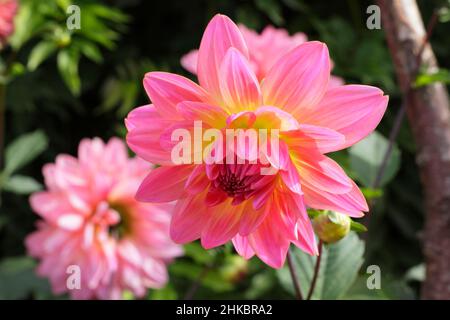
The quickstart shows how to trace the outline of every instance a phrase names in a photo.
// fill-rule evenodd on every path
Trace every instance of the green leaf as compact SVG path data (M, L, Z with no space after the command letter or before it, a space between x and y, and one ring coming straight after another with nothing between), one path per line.
M389 142L384 136L377 132L373 132L373 133L349 149L350 159L350 166L356 175L358 179L364 186L369 187L373 186L377 175L382 163L384 156L389 144ZM394 177L398 170L400 165L400 150L395 143L393 147L390 158L389 158L379 186L383 186L389 182Z
M281 25L284 23L284 19L282 15L280 4L277 1L273 0L256 0L255 3L258 8L259 9L263 12L277 25Z
M364 225L355 221L351 220L350 227L351 230L359 233L362 232L367 232L368 230Z
M57 60L58 68L61 75L65 83L68 87L73 95L78 96L81 90L81 83L78 71L79 57L79 52L74 50L64 49L58 53Z
M170 283L163 288L158 290L152 290L148 298L148 300L175 300L179 297L176 291Z
M215 254L216 252L212 250L206 250L202 248L199 242L194 242L188 244L184 246L185 255L192 258L196 263L207 265L213 263L216 255Z
M441 69L436 72L432 73L423 73L418 75L414 83L414 87L419 88L417 87L422 87L433 83L440 82L444 83L445 84L450 84L450 71L445 69Z
M174 263L170 266L170 273L180 277L186 278L192 281L197 281L202 273L204 275L201 280L201 285L206 287L216 292L224 292L232 290L233 286L230 282L226 282L217 268L211 268L205 273L205 268L206 267L190 263L186 261L179 260Z
M382 189L378 189L368 188L362 187L364 188L360 188L360 189L363 194L365 198L369 200L379 198L383 196L383 191Z
M32 71L36 70L39 65L52 54L56 51L57 47L55 43L52 41L41 41L40 43L35 46L31 52L28 60L27 67L30 71Z
M78 41L77 42L77 46L78 45L82 54L91 60L97 63L102 63L103 59L101 52L97 45L88 41L80 40Z
M12 176L8 179L7 180L3 186L4 190L14 193L19 194L29 194L38 191L42 189L42 185L39 183L34 179L30 177L18 175L13 175L15 176Z
M36 265L34 259L27 257L16 257L12 258L5 258L0 264L0 299L22 299L26 298L31 294L43 297L50 295L50 288L47 280L36 276L34 270Z
M394 278L389 275L385 275L382 271L381 282L381 289L369 289L367 283L370 274L367 273L359 276L358 277L343 299L348 300L405 300L417 298L412 290L408 285L405 280L401 279L401 280Z
M351 286L357 277L358 272L361 267L363 262L364 244L355 233L351 232L345 238L334 244L324 246L322 252L321 265L312 299L322 299L333 300L342 298ZM303 295L308 293L313 276L317 257L310 256L296 247L292 252L293 260ZM286 264L283 268L277 271L278 278L282 286L294 296L294 290L290 274Z
M47 148L48 142L47 138L43 132L38 130L34 132L22 135L11 143L5 150L5 163L6 163L4 171L6 175L9 175L21 168L30 162L38 156Z

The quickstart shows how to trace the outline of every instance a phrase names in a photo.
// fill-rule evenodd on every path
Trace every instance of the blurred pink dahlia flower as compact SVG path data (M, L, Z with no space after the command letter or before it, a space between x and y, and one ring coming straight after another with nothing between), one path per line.
M361 217L368 208L364 197L356 185L335 162L323 154L345 148L362 139L375 129L386 110L388 99L379 88L362 85L345 85L330 89L330 59L326 45L320 42L304 42L277 60L262 81L258 80L250 64L248 46L238 27L226 16L216 15L207 26L200 45L197 68L199 85L181 76L162 72L149 72L144 79L144 86L153 104L132 110L126 120L128 145L144 160L162 165L150 173L141 184L136 196L139 201L162 202L177 201L170 227L171 238L178 243L186 243L200 238L204 248L213 248L231 240L239 254L248 259L255 255L272 267L278 268L283 266L290 242L312 255L317 254L316 240L306 207L344 212L353 217ZM180 128L196 134L195 123L200 122L207 128L214 128L221 132L232 129L251 130L265 130L271 134L279 130L279 146L277 154L272 152L272 139L267 149L258 151L256 161L247 144L238 144L233 157L246 161L234 163L223 162L223 154L219 157L220 140L202 144L200 150L194 146L188 155L191 160L209 148L218 161L177 164L173 158L174 143L173 134ZM261 169L269 166L275 171L273 175L262 174Z
M284 55L299 45L307 41L307 35L301 32L296 33L290 36L286 29L276 28L270 25L266 26L260 34L240 23L238 27L247 45L249 53L249 62L251 67L259 81L262 81L276 61ZM182 57L181 64L185 69L193 74L197 74L197 68L198 50L193 50ZM345 84L342 78L331 75L329 83L330 88Z
M18 6L18 0L0 0L0 49L6 41L9 36L13 33L14 29L14 18L16 14Z
M169 235L170 212L174 209L172 204L146 204L137 202L134 197L136 191L144 176L151 171L149 164L137 158L129 159L125 145L121 140L114 138L105 144L98 138L82 140L79 146L78 158L63 154L58 156L55 164L44 165L43 172L47 190L33 194L30 199L32 209L44 219L37 224L38 230L26 237L26 246L30 255L41 260L37 270L38 274L49 278L55 294L69 292L73 299L120 299L125 290L132 292L136 296L144 296L149 288L160 288L166 283L168 278L166 266L173 258L181 254L181 248L170 240ZM69 287L68 283L71 269L74 266L80 269L79 287Z

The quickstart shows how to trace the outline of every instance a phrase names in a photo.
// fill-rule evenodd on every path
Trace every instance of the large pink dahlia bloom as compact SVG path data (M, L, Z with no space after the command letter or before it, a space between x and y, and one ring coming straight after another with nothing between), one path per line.
M125 145L121 140L114 138L105 144L99 138L81 140L78 152L78 159L68 155L58 155L55 164L46 164L43 169L47 191L33 193L30 199L32 209L44 219L38 222L38 230L27 237L26 244L29 254L42 260L37 270L38 274L49 278L54 292L58 294L69 292L72 297L78 299L120 299L125 289L137 296L143 296L149 288L159 288L167 282L166 264L181 253L181 248L170 240L169 233L170 213L173 208L172 204L146 204L137 202L134 197L137 189L144 176L151 171L149 164L137 158L129 159ZM69 279L73 266L80 269L79 287L71 287L66 283L77 279Z
M18 6L18 2L15 0L0 0L0 48L5 43L7 38L13 33L14 29L14 18L16 14Z
M144 86L153 104L140 107L131 112L125 121L128 129L127 143L142 159L162 165L149 174L137 191L137 199L142 201L167 202L178 200L170 227L171 238L178 243L186 243L200 238L204 248L212 248L232 240L237 252L246 258L256 255L270 266L277 268L283 265L290 242L311 254L317 254L315 235L305 207L334 210L359 218L368 208L365 199L356 185L335 162L323 154L346 148L368 135L379 123L387 107L388 98L378 88L362 85L345 85L329 89L330 59L326 45L319 42L305 42L290 51L275 62L263 81L259 81L250 65L248 47L238 27L226 16L217 14L207 26L200 45L197 70L200 85L178 75L160 72L150 72L145 76ZM259 152L257 161L251 157L247 144L237 146L234 156L247 161L240 164L209 162L176 165L171 156L174 144L172 134L180 128L195 132L194 121L201 121L205 128L213 128L223 131L229 128L279 130L279 150L277 158L268 148ZM191 160L213 143L213 151L219 144L215 142L203 145L201 150L191 148ZM276 171L274 175L263 175L260 170L268 164Z
M263 80L275 62L276 62L284 55L299 45L307 41L307 35L300 31L290 36L286 29L276 28L270 25L266 26L260 34L240 23L238 27L247 45L249 53L249 63L256 76L259 81ZM182 57L181 64L185 69L193 74L197 74L197 70L198 50L193 50ZM330 88L345 84L342 78L331 75L329 83Z

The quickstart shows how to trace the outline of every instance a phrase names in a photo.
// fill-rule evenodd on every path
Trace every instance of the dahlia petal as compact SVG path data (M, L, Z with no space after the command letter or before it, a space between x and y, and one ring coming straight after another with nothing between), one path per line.
M204 248L207 249L222 245L232 239L238 232L240 219L245 206L243 205L232 206L230 201L228 200L215 207L210 207L208 211L209 219L207 224L203 230L201 236L201 243Z
M204 202L205 193L202 194L181 199L176 204L170 226L170 238L177 243L185 243L193 241L201 237L202 231L205 226L205 219L207 219L207 211Z
M275 212L271 212L255 231L248 236L248 241L258 257L264 262L275 269L281 268L283 266L289 246L290 242L284 235L280 234L279 230L275 224L274 226L273 220L270 216L278 213Z
M182 57L180 62L181 62L182 67L188 71L193 74L197 74L197 68L198 54L198 50L191 50L191 51L184 55Z
M207 178L205 170L205 165L199 165L194 168L192 172L189 176L184 187L187 192L193 195L199 193L203 191L207 188L211 181Z
M178 103L185 101L206 102L209 100L208 95L202 88L187 78L174 74L163 72L150 72L145 75L144 82L144 87L153 104L162 117L168 119L180 119L180 115L177 112L176 107Z
M301 177L298 169L291 160L292 159L289 159L284 169L280 171L280 175L283 181L288 188L293 192L297 194L303 194L301 187L300 177Z
M234 47L242 53L248 59L248 50L244 40L237 26L227 17L223 15L217 14L209 23L203 35L200 46L198 56L197 69L198 77L200 85L208 91L217 102L221 102L221 95L219 75L222 61L230 47Z
M328 90L321 101L317 106L312 109L305 110L301 115L302 123L305 123L330 128L337 131L345 136L345 143L328 151L336 151L347 147L356 143L365 137L374 130L381 120L386 110L388 102L388 97L383 95L382 91L376 87L361 85L345 85Z
M125 121L128 131L126 139L129 147L134 152L140 157L152 163L163 165L173 165L170 150L166 150L161 147L160 140L161 135L165 129L173 123L172 121L161 117L153 105L147 105L135 109L131 111Z
M327 88L330 75L330 62L328 50L325 44L315 41L303 43L285 55L276 62L268 73L262 84L262 91L265 104L275 106L284 110L295 116L298 120L302 118L297 115L303 109L309 108L320 102Z
M184 101L177 105L177 110L184 119L193 121L200 120L214 128L222 128L226 126L226 120L228 115L222 108L204 103L188 101Z
M231 47L228 50L223 60L220 68L219 81L224 106L232 113L237 113L246 110L251 110L261 105L262 99L259 83L256 77L250 67L249 63L238 49Z
M368 212L368 205L363 195L356 184L352 181L352 188L348 193L342 194L334 194L320 190L306 183L302 184L306 204L312 208L324 210L333 210L354 217L361 217L364 215L363 211Z
M291 148L310 149L315 149L322 153L326 153L330 150L334 150L345 142L345 136L336 131L328 128L313 125L301 124L299 130L294 130L281 132L280 136Z
M193 169L193 165L180 165L182 166L164 167L159 167L153 170L142 182L136 194L136 198L138 201L149 202L168 202L178 200L185 192L184 187L189 176Z
M263 221L270 210L270 204L266 204L265 207L258 210L254 209L252 201L248 201L246 205L240 220L239 225L239 235L243 236L247 236L255 230Z
M243 237L238 234L232 239L232 242L235 248L239 255L240 255L246 259L249 259L254 256L255 252L254 251L251 247L247 239L247 237Z
M290 198L289 204L289 208L293 208L290 210L295 210L298 217L296 221L297 226L294 230L297 232L297 236L293 243L298 247L307 253L311 255L318 255L318 250L314 230L311 222L308 216L303 196L293 194Z
M337 194L343 194L349 192L353 187L353 183L340 166L333 160L317 152L312 152L309 154L305 153L303 154L299 154L293 157L295 164L302 183L307 183L315 188L315 189Z
M66 201L63 195L56 193L44 192L37 192L31 195L30 200L30 204L34 212L38 213L41 217L45 219L56 223L60 216L67 214L72 214L76 213L68 201Z
M345 82L343 78L336 76L332 75L331 74L330 79L328 86L328 89L330 89L345 85Z
M304 221L299 220L298 223L297 233L298 239L293 241L296 246L305 252L311 255L318 255L318 249L316 240L313 228L310 223L304 223Z

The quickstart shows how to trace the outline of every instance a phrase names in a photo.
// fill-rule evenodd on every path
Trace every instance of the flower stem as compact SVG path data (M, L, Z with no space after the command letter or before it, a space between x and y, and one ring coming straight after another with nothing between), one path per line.
M299 284L298 278L293 263L292 258L288 249L287 256L287 261L293 284L297 299L299 300L303 300L303 298Z
M320 239L318 246L318 253L319 253L317 257L315 267L313 276L309 291L306 299L309 300L310 300L313 294L317 281L320 269L321 258L322 256L323 241L321 240Z

